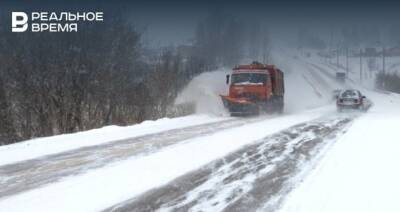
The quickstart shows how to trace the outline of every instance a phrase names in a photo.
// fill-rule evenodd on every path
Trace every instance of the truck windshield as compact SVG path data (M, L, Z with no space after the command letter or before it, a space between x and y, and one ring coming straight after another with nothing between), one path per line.
M247 84L254 85L261 85L268 81L267 80L268 75L267 74L255 73L242 73L238 74L233 74L232 77L232 84L239 85L249 85Z

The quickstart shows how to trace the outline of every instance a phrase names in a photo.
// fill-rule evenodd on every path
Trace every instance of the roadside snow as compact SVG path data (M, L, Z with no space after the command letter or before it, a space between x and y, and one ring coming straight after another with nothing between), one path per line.
M163 149L157 153L112 164L106 167L89 172L85 174L67 178L60 182L13 196L0 199L0 208L6 211L23 211L27 209L32 212L37 211L98 211L131 198L150 189L163 185L185 173L195 170L208 163L242 147L266 136L296 124L317 118L323 115L331 114L335 111L333 105L293 115L288 115L218 132L212 135L204 136L191 139L186 142Z
M290 112L300 112L306 109L310 109L320 107L324 105L331 104L332 100L332 95L331 90L327 91L326 86L330 86L324 84L309 71L310 67L303 60L296 57L292 50L279 49L278 51L274 52L273 63L275 64L283 70L285 75L285 111Z
M109 126L97 129L81 132L41 138L33 139L18 143L4 146L0 146L0 166L3 165L20 161L27 160L47 155L54 154L84 147L98 145L113 141L160 132L163 131L196 125L215 122L230 119L227 117L219 117L207 115L193 115L177 118L164 118L153 121L145 121L139 124L125 127L115 126Z
M396 212L400 211L398 200L400 193L400 171L399 167L400 155L399 129L400 123L400 96L392 94L382 94L364 90L368 97L374 102L374 106L367 114L356 120L348 132L338 141L314 170L297 188L290 193L280 211L285 212L326 212L349 211L361 211L365 212L374 211Z

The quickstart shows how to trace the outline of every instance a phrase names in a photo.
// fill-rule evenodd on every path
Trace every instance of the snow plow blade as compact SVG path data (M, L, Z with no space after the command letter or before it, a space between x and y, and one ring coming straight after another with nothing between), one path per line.
M257 104L253 102L246 99L238 99L227 96L220 95L224 105L229 111L232 117L233 116L240 116L251 115L255 115L259 114L259 108Z

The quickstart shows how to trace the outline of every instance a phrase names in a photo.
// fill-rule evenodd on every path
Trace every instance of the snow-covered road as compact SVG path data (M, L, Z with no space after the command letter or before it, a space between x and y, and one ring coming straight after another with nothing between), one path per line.
M346 134L333 145L314 169L303 180L294 183L295 188L287 197L278 212L316 212L359 211L372 212L383 211L391 212L400 211L398 200L400 193L400 171L397 167L400 160L400 145L398 131L400 124L400 95L368 89L361 85L357 84L358 78L357 73L352 75L345 86L359 88L375 105L364 115L355 121ZM315 62L308 63L327 78L333 78L335 71L325 64L319 64Z
M398 164L400 160L400 141L399 137L400 115L400 96L393 94L380 93L364 90L365 94L375 103L368 113L356 120L349 130L327 153L319 164L287 198L279 212L321 212L354 211L375 212L379 211L392 212L400 211L398 199L400 195L400 171Z
M46 155L38 158L0 166L0 197L13 195L17 193L36 188L40 186L58 181L62 178L83 173L91 169L99 168L111 163L133 157L138 157L149 154L167 146L175 144L197 136L204 136L225 129L242 126L251 123L266 119L265 115L260 117L242 119L244 118L231 119L181 128L169 130L157 133L152 133L140 136L81 148L50 155Z
M193 115L191 116L181 117L172 119L168 118L164 118L157 120L148 120L138 124L124 127L116 126L108 126L101 128L87 131L33 139L5 146L0 146L0 166L51 155L86 147L95 146L108 143L115 141L161 132L169 130L221 121L230 119L226 117L219 117L207 115Z
M332 143L343 134L358 113L339 116L334 115L321 118L294 126L261 139L217 160L210 163L195 171L189 173L163 186L154 189L130 200L121 203L104 211L215 211L255 211L259 209L266 211L273 211L290 188L290 179L300 172L305 164L310 164L322 148Z
M182 129L164 132L154 135L139 137L139 140L131 139L123 140L118 146L114 143L90 147L74 151L45 157L38 160L33 160L22 162L25 166L8 165L0 167L2 195L0 199L0 208L10 211L23 211L26 207L31 211L98 211L129 199L152 188L163 185L185 173L193 171L246 145L291 126L317 118L327 114L334 114L334 107L325 107L296 114L289 114L277 117L273 116L230 120ZM146 143L136 156L132 156L137 141ZM160 149L155 145L150 148L146 148L147 142L158 142ZM169 137L175 138L167 143ZM152 154L141 154L149 151ZM163 146L165 141L169 146ZM46 198L46 204L42 200Z

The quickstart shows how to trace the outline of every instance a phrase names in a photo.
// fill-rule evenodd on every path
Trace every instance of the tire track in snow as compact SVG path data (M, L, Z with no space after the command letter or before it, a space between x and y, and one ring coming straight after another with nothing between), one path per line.
M0 166L0 199L4 197L13 195L51 183L56 182L65 177L81 174L91 169L99 168L111 163L126 159L135 156L143 156L154 152L168 146L173 145L198 136L202 136L214 133L218 131L240 126L273 117L274 116L259 116L261 117L243 118L239 118L227 120L219 122L203 124L184 128L170 130L158 133L146 135L128 139L120 140L101 145L86 147L57 154L42 157L35 159Z
M303 165L309 163L322 147L333 141L345 131L355 117L350 114L338 117L321 119L297 125L267 137L251 145L247 146L196 171L187 174L162 187L151 190L140 196L121 203L105 210L106 211L215 211L254 211L260 208L267 208L267 211L275 210L284 196L291 188L289 181L301 170Z

